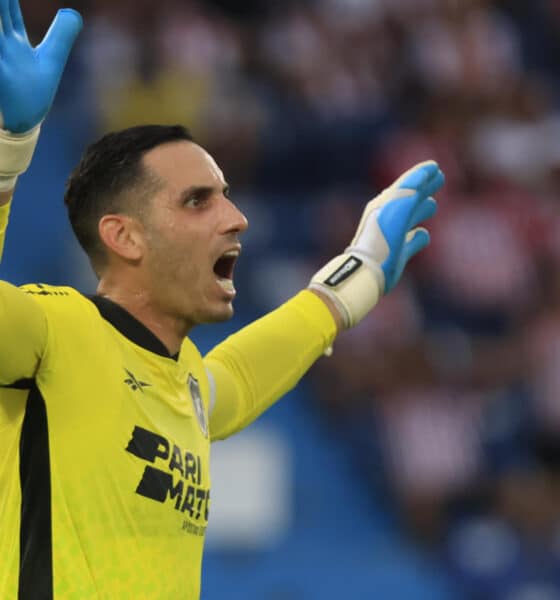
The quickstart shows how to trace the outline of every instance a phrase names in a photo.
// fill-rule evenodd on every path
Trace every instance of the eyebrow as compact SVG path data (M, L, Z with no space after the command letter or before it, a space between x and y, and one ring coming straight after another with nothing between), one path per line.
M209 195L215 192L216 188L212 186L203 186L205 185L198 186L194 185L187 188L180 192L179 198L181 202L182 201L190 197L191 195L196 194ZM230 184L224 184L221 191L226 197L230 190Z

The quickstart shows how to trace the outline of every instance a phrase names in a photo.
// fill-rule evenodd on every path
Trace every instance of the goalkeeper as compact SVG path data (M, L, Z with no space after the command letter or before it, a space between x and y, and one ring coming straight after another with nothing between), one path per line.
M0 597L4 600L173 599L198 600L202 551L210 503L209 442L225 438L245 427L297 383L314 361L330 350L338 331L355 326L398 281L408 260L428 243L429 235L419 224L433 215L437 207L432 196L444 182L442 173L434 162L418 164L366 206L355 236L346 250L317 272L307 288L273 312L238 332L202 357L187 335L198 324L230 319L235 292L233 272L241 248L239 240L248 222L229 197L226 179L210 155L192 140L186 128L152 125L112 133L90 146L70 177L64 197L71 224L100 281L96 295L87 298L72 288L33 284L18 288L0 281ZM75 10L60 10L41 45L30 47L17 0L0 0L0 249L3 242L16 178L29 167L42 122L52 103L67 57L83 23Z

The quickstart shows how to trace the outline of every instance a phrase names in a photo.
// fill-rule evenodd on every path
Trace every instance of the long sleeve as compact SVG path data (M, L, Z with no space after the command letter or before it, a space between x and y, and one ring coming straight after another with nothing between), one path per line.
M303 291L277 309L228 338L205 356L204 362L214 388L215 401L210 417L210 432L213 440L223 439L244 428L277 400L294 387L311 366L333 342L336 334L334 319L323 302L309 291Z
M42 309L30 296L20 289L6 282L0 281L0 386L8 386L19 380L34 377L44 354L47 342L47 321Z
M1 206L0 207L0 262L2 257L6 231L8 223L11 204L11 201Z
M40 306L27 294L22 290L4 281L0 281L0 386L8 386L19 380L34 377L46 347L47 335L47 323L46 318ZM2 252L9 215L10 203L0 206L0 259Z

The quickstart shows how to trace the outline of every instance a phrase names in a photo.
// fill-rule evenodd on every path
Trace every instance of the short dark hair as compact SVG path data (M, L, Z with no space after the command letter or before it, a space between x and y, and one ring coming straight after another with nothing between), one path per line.
M162 144L180 140L194 141L188 129L180 125L167 126L161 125L143 125L129 128L107 134L88 147L67 181L64 198L72 228L81 246L89 257L94 270L98 273L106 258L106 253L98 233L98 223L103 215L112 213L129 212L138 216L145 206L146 196L156 191L159 183L154 177L142 164L143 155L153 148ZM135 205L131 204L129 191L138 190Z

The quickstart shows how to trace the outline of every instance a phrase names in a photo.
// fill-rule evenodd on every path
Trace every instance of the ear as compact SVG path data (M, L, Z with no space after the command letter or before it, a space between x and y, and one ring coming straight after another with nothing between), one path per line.
M118 214L106 214L100 220L98 226L99 235L104 245L114 254L127 261L138 261L144 256L145 246L143 231L143 227L138 220L126 215Z

